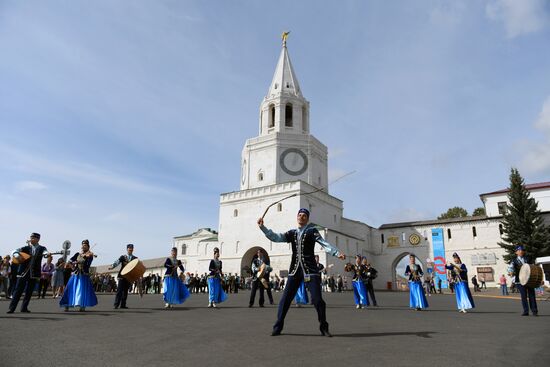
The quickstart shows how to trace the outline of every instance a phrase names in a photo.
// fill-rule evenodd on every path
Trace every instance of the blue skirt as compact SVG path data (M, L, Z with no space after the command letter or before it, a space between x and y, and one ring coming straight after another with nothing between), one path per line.
M98 301L93 289L93 286L88 275L75 274L70 277L60 302L60 307L91 307L97 305Z
M172 304L182 304L190 295L189 291L180 278L171 276L169 276L164 278L163 287L163 298L165 303Z
M209 298L209 302L219 303L223 302L227 299L227 295L225 293L222 288L220 279L215 277L209 277L207 281L208 281Z
M467 282L462 281L455 284L455 290L457 305L457 309L469 309L476 308L470 291Z
M309 303L309 300L307 292L304 281L302 281L298 289L294 301L298 304L303 304L305 305Z
M365 284L361 281L352 281L353 289L355 304L359 306L359 304L368 306L369 304L368 298L367 295L367 290Z
M427 308L429 307L424 291L422 284L420 281L413 282L409 281L410 297L410 308Z

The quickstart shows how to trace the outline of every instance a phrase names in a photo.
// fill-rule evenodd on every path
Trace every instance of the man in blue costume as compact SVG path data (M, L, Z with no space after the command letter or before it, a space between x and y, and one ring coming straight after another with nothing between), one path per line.
M324 240L314 225L309 223L310 212L302 207L297 214L297 220L298 228L290 230L284 233L275 233L271 230L265 227L263 218L258 219L257 223L268 239L274 242L278 242L291 243L292 249L292 259L289 271L288 279L280 302L278 308L278 317L271 335L276 336L280 335L284 326L284 320L292 301L294 298L302 280L308 283L308 287L311 294L312 302L317 312L320 325L320 331L323 336L332 336L329 331L329 325L326 320L326 304L322 298L321 287L321 276L314 255L315 243L319 243L324 248L326 252L343 260L346 256L335 247Z

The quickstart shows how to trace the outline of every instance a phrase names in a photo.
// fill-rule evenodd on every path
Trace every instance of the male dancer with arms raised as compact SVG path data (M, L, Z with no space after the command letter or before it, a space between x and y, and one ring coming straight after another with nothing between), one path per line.
M305 280L311 294L312 302L318 314L318 318L320 325L320 331L322 335L330 337L329 326L326 320L326 304L322 298L321 287L321 277L315 260L314 253L315 243L319 243L324 248L326 252L343 260L345 259L345 255L336 248L324 240L314 225L308 224L310 213L307 209L301 208L297 215L297 220L298 228L290 230L284 233L276 233L265 227L263 218L258 219L257 223L268 239L274 242L282 242L291 243L292 247L292 261L290 266L288 279L280 302L278 308L278 318L273 328L271 336L276 336L280 335L284 325L284 319L300 285L301 281Z

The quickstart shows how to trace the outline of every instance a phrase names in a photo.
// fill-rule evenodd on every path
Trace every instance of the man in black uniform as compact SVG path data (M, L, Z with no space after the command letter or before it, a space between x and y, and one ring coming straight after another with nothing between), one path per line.
M530 307L533 316L538 316L538 310L536 301L535 290L532 288L521 285L519 278L520 268L525 264L533 264L532 260L528 257L525 256L525 250L523 246L517 246L515 251L516 256L511 262L509 266L509 272L510 276L514 276L515 284L516 287L520 293L523 310L522 316L529 316L529 309Z
M320 274L326 274L326 270L324 266L324 265L319 262L320 260L319 255L315 255L315 260L317 267L318 270Z
M15 250L12 254L12 258L21 262L18 267L17 274L17 279L12 298L7 313L12 314L16 309L23 292L26 292L21 307L21 312L26 313L30 313L28 306L37 281L41 278L41 265L42 259L49 256L48 250L39 244L40 234L36 233L32 233L28 242L27 240L28 245ZM23 258L29 256L25 262Z
M377 270L373 268L367 260L366 257L363 257L362 260L363 265L365 265L366 270L365 274L366 276L364 280L368 295L371 298L373 306L378 307L377 302L375 297L373 285L373 281L377 276Z
M255 299L256 291L259 290L259 307L264 307L264 286L261 282L265 282L265 275L268 269L265 269L261 277L258 277L258 273L260 270L261 266L265 263L263 254L261 250L257 250L257 252L252 261L251 268L253 277L251 283L251 291L249 303L249 307L253 307Z
M117 291L114 304L114 308L118 309L120 305L120 309L126 309L128 308L126 304L129 290L131 285L128 280L127 280L120 275L124 267L131 261L137 258L137 257L133 255L134 245L129 243L127 246L127 255L121 255L113 264L109 269L111 270L115 268L119 265L122 265L117 276L118 280Z
M263 218L258 219L257 223L267 238L274 242L284 242L291 243L292 249L292 261L290 266L288 279L278 308L278 317L277 321L273 327L272 336L279 336L284 326L284 319L302 281L307 283L311 296L313 305L317 311L321 334L325 336L332 336L329 331L329 325L326 320L326 304L322 298L321 287L321 277L314 256L315 243L319 243L324 248L326 252L343 260L346 257L338 249L324 240L314 225L308 224L310 213L307 209L301 208L298 213L297 218L298 228L290 230L284 233L275 233L264 226L264 222Z

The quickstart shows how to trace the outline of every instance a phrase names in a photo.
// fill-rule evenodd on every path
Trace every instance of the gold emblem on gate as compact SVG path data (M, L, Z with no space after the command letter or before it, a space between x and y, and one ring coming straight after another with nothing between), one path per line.
M415 246L421 243L421 238L418 234L414 233L409 236L409 242L410 244Z

